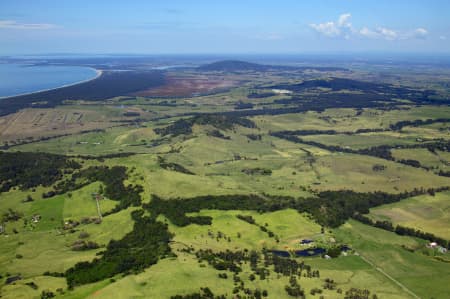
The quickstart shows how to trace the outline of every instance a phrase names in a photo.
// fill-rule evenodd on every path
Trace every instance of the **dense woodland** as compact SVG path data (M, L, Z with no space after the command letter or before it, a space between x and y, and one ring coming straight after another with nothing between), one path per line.
M187 135L192 133L192 127L197 124L198 125L209 125L213 126L218 129L223 130L228 130L232 129L236 125L238 125L249 128L255 128L256 126L254 122L248 119L234 116L230 115L212 114L202 114L186 119L181 119L176 121L168 126L162 128L158 128L154 129L155 132L163 136L169 135L176 136L183 135Z
M63 178L63 175L73 172L75 169L79 169L81 165L70 158L65 156L43 153L33 153L29 152L25 153L19 152L0 152L0 193L8 191L10 188L17 187L24 190L36 187L40 185L47 186L51 186L57 181Z
M143 190L142 186L129 184L125 186L124 182L128 177L127 168L123 166L115 166L111 167L105 166L94 166L79 171L73 174L71 178L60 182L54 187L54 191L50 191L46 195L50 197L56 194L62 194L79 188L93 182L99 181L103 183L105 187L98 191L108 199L119 201L118 205L111 211L105 215L117 212L130 206L139 206L141 202L141 198L140 194Z
M186 213L198 212L205 209L232 210L252 210L262 212L268 212L291 208L295 209L300 212L306 212L312 215L317 222L322 225L332 227L336 227L342 224L356 213L368 213L370 208L384 204L396 202L409 197L432 192L446 190L449 188L442 188L437 190L432 189L426 190L417 190L397 194L393 194L381 192L360 193L348 190L336 191L327 191L318 193L316 197L306 198L278 197L266 195L264 198L256 195L233 195L211 196L201 196L190 198L166 200L154 195L150 203L143 206L150 211L155 218L160 214L164 215L174 224L178 226L185 226L193 223L203 225L207 225L211 224L212 218L208 216L187 216Z
M67 270L65 274L69 288L79 285L99 281L113 276L120 273L137 273L154 264L161 258L167 256L170 252L169 242L171 238L171 234L167 231L167 225L160 222L156 221L151 217L143 216L143 211L136 211L132 213L132 217L135 223L132 231L119 240L112 240L107 246L106 250L102 252L100 257L95 259L91 262L82 262L78 263L73 267Z

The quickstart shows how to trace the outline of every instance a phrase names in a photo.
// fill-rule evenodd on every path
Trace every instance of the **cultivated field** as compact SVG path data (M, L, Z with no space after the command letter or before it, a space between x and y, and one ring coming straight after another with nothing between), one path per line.
M434 86L432 74L422 84L397 69L403 81L387 77L388 84L377 77L372 65L365 70L272 68L263 75L251 64L234 71L211 70L169 71L165 85L155 86L138 95L127 93L96 101L61 102L54 108L27 108L0 118L0 139L4 144L0 159L0 298L45 298L48 291L57 298L197 298L206 286L217 296L232 298L447 298L450 254L444 251L450 239L449 120L450 110L443 95L446 89L442 86L426 93L424 88ZM361 215L430 234L425 237L377 227ZM441 249L427 248L427 244L439 237ZM366 293L366 297L347 297L353 292Z

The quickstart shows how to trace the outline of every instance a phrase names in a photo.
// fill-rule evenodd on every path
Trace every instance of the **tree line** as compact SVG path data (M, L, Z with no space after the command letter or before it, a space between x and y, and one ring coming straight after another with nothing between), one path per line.
M429 168L422 165L419 161L412 159L399 159L397 160L392 156L391 149L406 149L425 148L434 154L436 150L447 152L450 152L450 140L439 140L432 142L418 144L402 145L382 145L359 149L353 149L336 145L328 145L314 141L309 140L305 140L296 136L296 131L279 131L268 133L272 136L292 142L305 144L313 146L333 152L341 152L355 154L366 155L375 157L407 165L418 168L429 170ZM438 175L447 176L447 172L442 171L435 173Z
M143 205L155 218L162 213L174 224L178 226L186 226L190 224L209 225L213 222L211 216L187 216L186 214L208 209L227 210L251 210L261 212L269 212L291 208L301 212L309 213L321 225L332 227L336 227L342 224L350 218L356 213L364 214L369 212L369 209L380 205L397 202L403 199L423 194L434 194L434 192L449 190L449 186L435 189L414 189L413 191L393 194L378 191L374 192L361 193L349 190L329 191L318 192L315 197L303 198L297 198L286 196L276 196L266 195L263 197L256 195L233 195L201 196L189 198L162 199L154 194L150 202Z
M161 128L155 128L154 131L158 134L164 136L169 135L176 136L183 135L187 135L192 133L192 128L195 124L200 125L209 125L213 126L218 129L223 130L228 130L232 129L236 125L238 125L249 128L256 128L256 124L252 121L248 119L236 116L231 115L217 114L199 114L195 116L187 119L180 119L169 125L165 127Z
M144 191L142 185L125 185L124 181L128 179L127 168L123 166L115 166L111 167L105 166L91 166L93 167L86 168L72 174L71 178L60 182L54 186L54 190L43 195L49 197L59 194L63 194L70 191L76 190L91 183L99 181L103 183L105 187L100 190L103 195L109 199L114 200L119 202L117 206L111 211L104 214L104 216L117 212L130 206L139 206L141 202L140 193Z
M132 231L119 240L111 240L107 246L105 251L101 252L99 257L90 262L80 262L65 272L65 275L69 288L106 279L120 273L137 273L142 271L149 266L157 263L159 259L169 255L171 251L168 245L172 237L167 228L167 225L160 222L149 216L143 216L143 210L132 212L132 217L135 223Z
M44 153L22 152L0 152L0 192L6 192L13 187L18 187L22 190L33 188L41 185L47 187L62 179L64 174L71 173L75 170L80 169L81 165L69 157L59 155Z

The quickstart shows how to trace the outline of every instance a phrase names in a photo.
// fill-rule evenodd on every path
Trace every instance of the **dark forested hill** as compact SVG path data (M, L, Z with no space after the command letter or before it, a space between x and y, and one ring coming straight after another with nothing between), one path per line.
M248 62L236 60L225 60L203 65L197 68L198 70L203 71L224 71L228 72L241 71L258 71L281 70L297 70L314 69L320 71L330 71L345 70L347 69L336 67L301 67L278 65L267 65Z
M265 71L271 68L271 66L265 65L236 60L223 60L225 61L220 61L200 66L198 69L202 71Z

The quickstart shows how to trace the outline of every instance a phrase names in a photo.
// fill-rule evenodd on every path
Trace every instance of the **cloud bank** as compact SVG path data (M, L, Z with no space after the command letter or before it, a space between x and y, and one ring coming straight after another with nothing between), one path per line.
M22 23L12 20L0 20L0 29L7 29L28 30L46 30L56 28L57 26L53 24L39 23Z
M346 13L340 15L337 21L332 21L315 24L310 24L310 27L319 34L329 37L339 37L347 39L354 37L374 39L382 39L392 41L396 40L417 39L425 39L429 32L424 28L420 27L411 31L402 31L380 26L372 29L365 26L359 29L354 27L350 21L351 17L351 13Z

